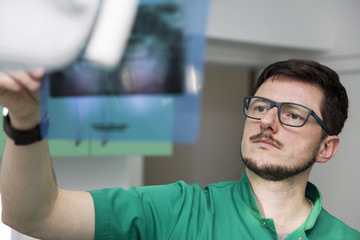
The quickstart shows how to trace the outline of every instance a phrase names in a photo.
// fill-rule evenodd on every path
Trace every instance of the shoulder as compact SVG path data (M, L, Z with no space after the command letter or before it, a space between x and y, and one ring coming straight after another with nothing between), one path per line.
M107 202L121 204L119 203L129 202L141 204L165 204L184 201L188 202L189 199L197 200L199 203L203 201L208 203L213 201L215 199L223 199L232 195L236 188L237 182L223 182L211 184L208 185L203 188L196 184L189 184L182 181L177 182L165 185L160 185L137 187L132 187L126 190L121 188L114 188L91 191L90 192L94 200L96 206Z
M206 186L206 188L219 189L231 189L233 187L238 185L240 183L237 181L224 181L226 182L222 182L210 184Z
M345 239L352 240L352 239L356 240L360 239L360 232L352 228L337 218L332 215L323 208L322 209L315 224L314 230L318 232L326 233L326 235L331 236L336 236L336 239Z
M195 192L200 192L219 191L226 191L231 189L238 184L236 183L238 182L223 182L215 183L207 185L203 188L198 185L197 183L193 184L190 184L183 181L177 181L177 182L170 184L166 185L162 185L148 186L137 188L133 188L137 191L142 192L164 192L170 193L167 191L182 192L186 191Z

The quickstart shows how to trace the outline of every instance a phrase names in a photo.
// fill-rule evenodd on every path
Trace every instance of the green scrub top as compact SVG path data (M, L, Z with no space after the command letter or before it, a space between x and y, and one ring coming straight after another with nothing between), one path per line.
M114 188L90 191L95 205L95 240L138 239L160 240L165 239L170 240L204 240L217 239L221 240L234 239L259 239L263 240L270 239L278 239L274 223L272 219L262 217L259 210L248 179L244 172L240 181L211 184L202 189L196 184L190 185L180 181L169 185L151 186L128 189ZM332 216L322 208L321 194L313 184L307 183L306 197L314 202L313 209L304 223L285 239L303 240L307 239L360 240L360 232L351 228L336 218Z

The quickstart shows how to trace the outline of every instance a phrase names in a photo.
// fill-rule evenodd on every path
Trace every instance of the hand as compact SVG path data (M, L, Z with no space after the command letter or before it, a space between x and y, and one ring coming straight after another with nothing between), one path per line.
M39 69L31 72L19 71L7 73L0 72L0 105L9 109L10 119L11 117L11 123L14 128L26 130L31 128L40 123L40 115L39 92L41 84L41 79L45 73L45 69Z

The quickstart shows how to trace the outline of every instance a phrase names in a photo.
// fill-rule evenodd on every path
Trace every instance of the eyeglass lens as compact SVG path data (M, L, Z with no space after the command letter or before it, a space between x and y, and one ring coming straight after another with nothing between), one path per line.
M292 126L299 126L303 125L307 118L309 113L308 109L300 105L288 103L281 104L279 116L282 123ZM266 99L258 98L254 97L247 100L247 107L245 107L245 114L251 118L260 119L273 107L271 101Z

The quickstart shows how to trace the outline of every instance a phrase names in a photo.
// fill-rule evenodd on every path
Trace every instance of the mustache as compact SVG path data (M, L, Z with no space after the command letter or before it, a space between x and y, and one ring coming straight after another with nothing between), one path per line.
M281 149L283 146L283 144L272 136L272 135L260 133L259 134L251 136L249 139L252 143L256 142L260 140L264 140L264 139L268 140L274 145L278 148Z

